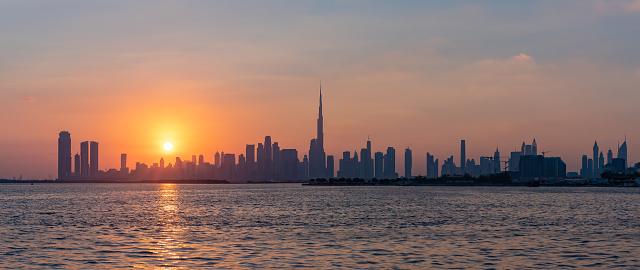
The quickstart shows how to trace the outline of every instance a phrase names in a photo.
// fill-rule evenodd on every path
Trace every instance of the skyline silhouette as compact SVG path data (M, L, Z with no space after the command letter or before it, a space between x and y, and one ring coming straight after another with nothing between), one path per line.
M110 168L99 171L98 141L85 141L80 143L81 153L75 155L72 163L70 131L60 131L58 141L58 180L71 181L106 180L110 181L153 180L224 180L237 183L262 181L291 182L303 182L310 179L328 179L332 178L373 180L378 179L396 179L400 177L410 179L417 177L436 178L443 176L487 177L509 171L513 182L523 182L541 179L562 180L566 178L599 179L603 172L634 174L640 171L640 163L633 162L633 166L628 167L627 146L626 139L617 149L617 157L613 158L610 149L606 165L596 141L593 147L593 158L589 159L586 154L582 156L582 166L579 172L567 172L566 164L561 157L544 156L552 151L541 151L540 155L535 137L530 145L523 142L519 151L513 151L503 158L498 146L492 156L480 156L477 163L475 158L466 159L466 140L460 140L460 161L456 165L453 155L443 160L442 167L438 169L438 161L427 151L426 172L413 174L413 151L407 146L404 155L404 175L399 175L396 169L396 155L394 147L388 146L386 153L378 152L373 153L371 140L367 138L366 147L357 152L344 151L335 171L335 157L324 152L324 128L322 90L320 83L316 138L311 139L308 150L301 156L301 151L294 149L281 149L278 142L272 140L270 135L265 136L264 143L258 143L257 150L254 144L246 144L246 153L239 153L237 157L235 153L216 152L213 162L206 162L203 154L193 154L190 161L176 156L173 164L170 160L165 168L164 156L157 162L150 164L135 161L135 167L129 169L126 152L120 155L120 169ZM168 155L173 149L173 142L167 141L162 145ZM72 164L76 165L72 173Z
M209 159L217 152L242 153L247 142L262 142L266 134L276 139L288 149L309 149L310 139L317 138L317 113L317 82L322 78L324 131L322 141L325 155L334 155L336 168L343 151L359 151L369 135L373 143L372 156L392 145L397 151L397 169L403 175L404 148L411 145L414 175L426 171L426 151L442 162L459 150L459 140L466 140L468 157L492 156L498 146L503 154L518 151L523 140L530 144L534 137L543 146L538 149L563 158L569 172L581 170L583 154L594 160L591 149L596 139L605 159L609 147L615 153L627 133L630 161L640 160L640 151L634 151L640 128L634 124L639 113L640 58L636 52L640 39L632 26L640 24L637 1L600 1L462 2L421 1L393 2L316 2L253 4L230 2L169 3L83 2L72 0L64 3L12 1L0 11L6 26L0 46L0 71L0 123L8 129L0 134L0 178L57 178L56 149L51 135L70 130L75 141L93 140L100 143L100 169L118 167L120 154L127 151L128 159L152 164L165 154L161 144L170 139L174 144L173 155L187 158L197 152ZM80 153L79 144L72 144L72 154Z

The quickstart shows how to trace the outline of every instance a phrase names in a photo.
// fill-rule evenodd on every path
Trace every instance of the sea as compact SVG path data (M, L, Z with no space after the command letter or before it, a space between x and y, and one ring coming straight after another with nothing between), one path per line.
M304 186L300 184L221 184L217 185L177 184L4 184L0 186L0 269L114 269L123 268L162 269L282 269L299 268L322 269L564 269L605 268L640 269L640 189L616 187L529 187L389 186Z

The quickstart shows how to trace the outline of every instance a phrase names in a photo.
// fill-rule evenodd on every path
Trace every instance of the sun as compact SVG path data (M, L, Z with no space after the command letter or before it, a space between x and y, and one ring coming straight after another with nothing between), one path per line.
M167 151L171 151L173 148L173 144L170 142L165 142L163 148L164 146L164 150Z

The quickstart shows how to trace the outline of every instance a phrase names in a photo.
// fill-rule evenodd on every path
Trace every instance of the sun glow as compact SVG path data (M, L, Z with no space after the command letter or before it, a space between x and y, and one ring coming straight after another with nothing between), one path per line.
M164 146L164 150L167 151L171 151L173 148L173 144L170 142L165 142L163 148Z

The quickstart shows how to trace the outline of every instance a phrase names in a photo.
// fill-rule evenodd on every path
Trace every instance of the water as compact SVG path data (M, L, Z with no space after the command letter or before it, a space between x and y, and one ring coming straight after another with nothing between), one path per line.
M565 268L640 268L640 190L631 188L423 187L310 187L297 184L245 185L99 184L37 184L31 185L0 185L0 268L31 269L54 268L173 268L177 269L210 268L224 269L251 268L354 268L365 269L484 268L488 269Z

